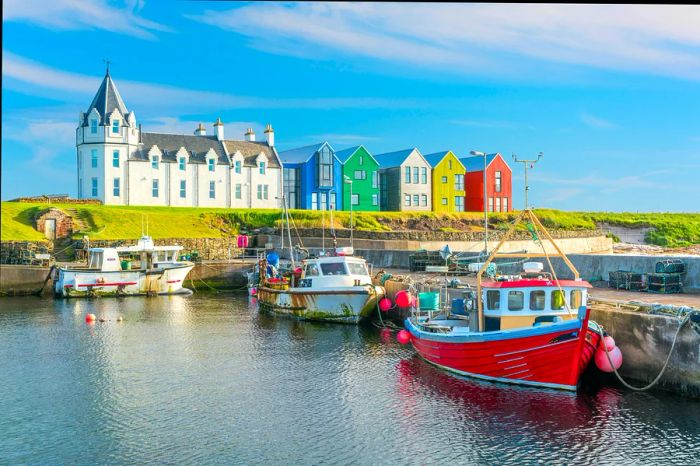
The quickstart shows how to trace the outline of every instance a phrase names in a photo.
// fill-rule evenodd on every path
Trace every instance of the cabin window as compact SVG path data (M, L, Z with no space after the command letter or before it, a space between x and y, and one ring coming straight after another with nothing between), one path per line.
M314 276L319 276L320 274L317 264L313 263L306 265L305 276L305 277Z
M535 291L531 291L530 296L530 301L529 306L530 310L545 310L545 292L542 290L537 290Z
M583 305L583 294L581 290L571 290L570 295L570 300L571 308L576 310Z
M404 170L405 170L405 182L406 184L410 184L411 182L411 168L410 166L406 166Z
M490 310L500 310L500 290L487 290L487 308Z
M323 275L347 275L347 272L345 268L344 263L340 262L334 263L324 263L320 264Z
M510 291L508 295L508 310L512 311L516 311L523 310L524 306L524 292L520 291Z
M419 184L420 179L419 168L420 167L413 167L413 183L415 184Z
M565 303L565 296L562 290L554 290L551 294L551 306L552 310L560 310L564 309Z
M348 262L348 267L351 275L361 275L365 276L369 274L368 273L365 264L362 263Z

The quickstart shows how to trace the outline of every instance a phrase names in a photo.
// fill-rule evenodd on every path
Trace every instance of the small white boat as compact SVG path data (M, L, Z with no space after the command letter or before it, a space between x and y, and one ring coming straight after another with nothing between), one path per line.
M259 268L261 272L257 289L257 297L260 308L276 313L293 316L305 320L325 321L355 324L369 319L377 310L378 300L382 298L385 292L383 287L373 285L365 259L348 255L352 253L351 248L337 248L340 255L303 259L299 270L290 277L279 277L268 265L266 259L262 260Z
M81 297L115 295L190 294L190 290L183 287L183 282L194 266L192 262L178 260L178 253L182 250L182 246L155 246L151 237L142 235L136 245L116 248L89 248L87 268L60 267L55 270L54 281L54 296L59 297ZM130 258L138 256L139 267L132 269Z

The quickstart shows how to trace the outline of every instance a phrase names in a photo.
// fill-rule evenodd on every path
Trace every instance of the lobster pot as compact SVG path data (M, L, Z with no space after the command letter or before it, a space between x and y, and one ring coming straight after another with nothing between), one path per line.
M646 289L646 281L645 274L628 271L611 271L609 274L609 285L611 288L628 290L633 291L642 291Z
M680 273L671 274L671 273L652 273L647 274L648 284L648 291L652 293L682 293L682 278Z
M686 273L686 264L682 260L678 259L669 259L656 262L655 269L656 274L679 274Z

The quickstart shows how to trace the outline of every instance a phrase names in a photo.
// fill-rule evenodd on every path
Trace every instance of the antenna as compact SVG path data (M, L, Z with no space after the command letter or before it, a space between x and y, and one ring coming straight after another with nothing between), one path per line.
M109 75L109 67L112 62L108 59L104 59L102 60L106 65L106 74Z
M534 168L534 164L538 162L543 156L543 152L539 152L537 159L532 160L518 159L516 155L512 154L514 162L519 163L523 163L524 167L525 181L525 210L529 209L528 198L529 187L528 180L528 164L530 164L530 168Z

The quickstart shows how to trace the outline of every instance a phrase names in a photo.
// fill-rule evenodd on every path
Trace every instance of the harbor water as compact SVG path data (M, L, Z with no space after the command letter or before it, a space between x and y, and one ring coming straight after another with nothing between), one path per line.
M660 392L639 394L613 387L584 386L578 394L501 385L458 378L438 370L416 357L410 347L398 345L392 333L375 328L301 322L259 313L255 304L242 296L197 294L186 297L75 299L5 298L0 301L0 464L212 464L454 464L458 463L661 464L700 464L700 402ZM87 312L107 321L85 324Z

